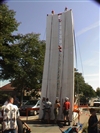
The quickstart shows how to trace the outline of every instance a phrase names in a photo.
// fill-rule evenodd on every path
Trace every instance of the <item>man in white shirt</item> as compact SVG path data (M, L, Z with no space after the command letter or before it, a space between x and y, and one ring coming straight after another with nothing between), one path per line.
M3 133L16 133L17 123L17 119L19 116L19 111L17 106L15 105L13 105L14 100L11 96L8 100L8 104L7 105L3 105L2 108L3 122L2 126L3 124Z

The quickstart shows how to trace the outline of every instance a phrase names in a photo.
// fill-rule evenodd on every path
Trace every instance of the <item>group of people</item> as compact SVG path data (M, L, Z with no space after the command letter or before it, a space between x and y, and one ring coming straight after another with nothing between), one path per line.
M24 122L20 120L19 116L20 116L18 107L17 106L12 103L14 103L14 99L13 97L9 97L8 99L2 107L1 109L2 115L2 121L3 133L23 133L23 123L26 126L29 131L31 131L30 127ZM96 112L94 108L91 108L90 111L91 116L90 117L88 121L88 133L98 133L97 124L99 124L100 123L100 119L99 122L96 115ZM43 105L43 113L42 120L44 120L46 116L47 115L48 115L47 117L48 123L50 122L51 112L52 103L50 102L48 98L43 97L42 103ZM64 124L65 126L67 121L69 126L70 125L69 114L70 106L70 102L68 97L66 97L64 102L63 105ZM54 107L54 115L55 117L54 122L57 123L57 121L59 113L60 107L61 107L59 99L58 98L55 100Z
M48 98L43 97L42 101L43 107L43 113L42 120L44 120L46 115L47 115L48 124L50 122L51 112L52 103L50 102ZM65 101L63 104L63 110L64 120L64 124L65 126L67 121L69 126L70 124L69 116L70 102L68 96L67 98L66 96ZM54 122L57 123L57 121L59 113L60 107L61 107L59 99L58 98L55 100L54 107L54 115L55 119L54 117Z
M92 108L89 110L91 115L90 116L89 120L88 121L88 133L98 133L97 124L98 124L100 123L100 119L99 122L96 115L96 113L95 109ZM43 113L42 120L44 120L47 113L48 116L47 117L48 122L50 122L51 112L52 103L50 102L48 98L43 97L42 103L43 105ZM70 106L70 102L68 97L66 97L64 103L63 102L63 106L62 110L63 109L64 120L64 124L65 126L67 121L68 122L68 126L70 125L69 114ZM55 100L54 107L54 115L55 119L54 117L54 122L57 123L57 121L59 113L60 107L61 107L59 99L58 98ZM78 123L80 119L80 112L78 108L77 106L76 108L76 104L73 111L78 113Z
M1 108L0 112L1 111L2 118L1 116L2 120L2 127L3 133L23 133L23 123L25 127L30 131L32 130L30 128L25 122L21 121L22 120L18 117L20 116L18 107L16 106L18 105L14 105L14 98L13 97L9 97L2 107Z

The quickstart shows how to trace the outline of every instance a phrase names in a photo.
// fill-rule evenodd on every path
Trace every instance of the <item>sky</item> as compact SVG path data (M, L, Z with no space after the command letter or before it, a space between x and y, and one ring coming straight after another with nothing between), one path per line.
M18 30L15 34L19 33L23 34L32 33L40 33L40 40L44 40L46 36L45 30L46 32L46 18L47 14L51 14L51 11L54 10L56 14L63 12L66 6L68 9L72 9L74 21L75 39L76 43L77 55L77 64L75 67L79 70L77 71L81 72L85 80L85 82L92 86L94 90L95 89L100 86L100 67L99 69L100 63L100 9L99 5L95 2L91 0L65 0L67 1L60 0L62 1L54 0L28 0L7 0L7 4L9 7L9 9L13 9L16 13L15 17L18 22L21 22L20 27L19 25ZM5 85L8 81L4 81L6 82L1 82L1 86Z

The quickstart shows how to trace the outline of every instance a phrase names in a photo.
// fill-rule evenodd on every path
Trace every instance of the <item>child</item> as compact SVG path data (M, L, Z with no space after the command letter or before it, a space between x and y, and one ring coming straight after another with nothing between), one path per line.
M91 116L90 117L88 121L88 133L97 133L98 131L97 132L98 128L97 130L97 124L100 123L100 121L98 121L96 114L96 113L95 109L91 108L90 111Z

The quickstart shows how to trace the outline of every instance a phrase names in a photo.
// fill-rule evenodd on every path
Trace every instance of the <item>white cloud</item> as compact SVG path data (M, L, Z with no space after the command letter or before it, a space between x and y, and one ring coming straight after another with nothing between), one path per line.
M100 21L98 21L93 24L87 27L86 27L77 33L76 36L78 36L84 33L97 27L100 26Z

